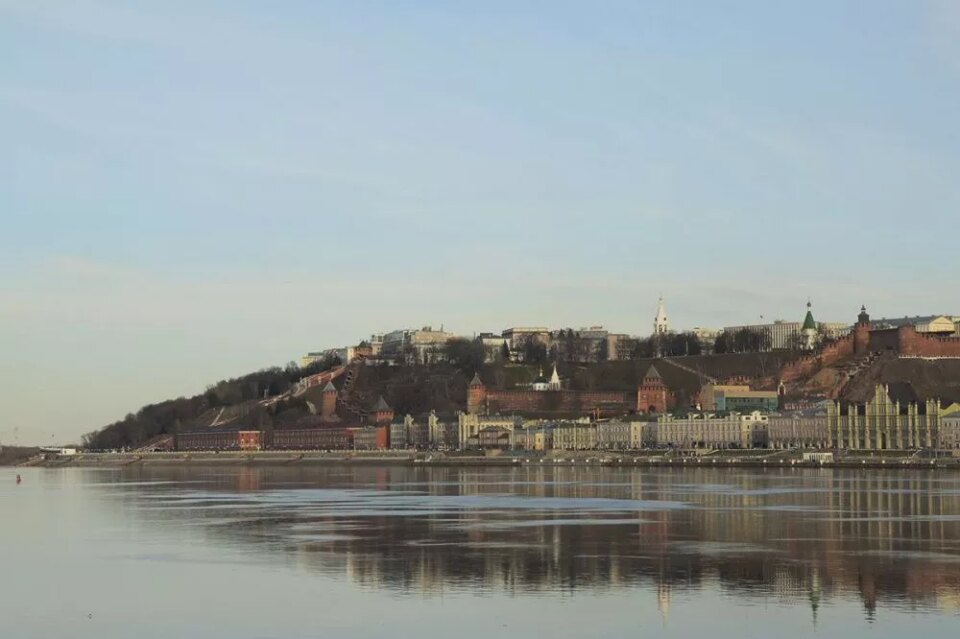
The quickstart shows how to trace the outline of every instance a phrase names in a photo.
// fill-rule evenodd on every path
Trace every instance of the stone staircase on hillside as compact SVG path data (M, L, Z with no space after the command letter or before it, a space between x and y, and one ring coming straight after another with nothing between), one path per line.
M358 420L362 422L366 419L368 412L355 403L352 396L354 386L364 363L365 356L360 355L353 359L347 367L346 373L344 377L344 382L340 389L337 399L338 406L346 412L355 416Z
M664 358L663 361L673 366L696 376L705 384L716 384L718 380L700 371L696 370L669 358Z
M851 359L836 367L840 380L832 394L833 398L841 396L848 385L858 379L858 377L874 368L877 363L887 356L879 353L868 353Z

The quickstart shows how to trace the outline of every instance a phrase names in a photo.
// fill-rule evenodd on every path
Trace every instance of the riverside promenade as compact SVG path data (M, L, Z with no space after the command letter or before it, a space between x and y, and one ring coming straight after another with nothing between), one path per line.
M801 450L769 451L765 450L709 451L699 454L683 454L676 451L572 451L554 450L543 453L518 452L483 456L474 452L403 451L227 451L120 453L81 453L67 456L49 455L36 457L21 464L51 468L74 468L185 465L279 466L345 465L400 466L513 466L549 464L632 467L732 467L771 468L795 467L818 468L894 468L960 470L960 457L905 451L854 452L837 454L833 461L804 460Z

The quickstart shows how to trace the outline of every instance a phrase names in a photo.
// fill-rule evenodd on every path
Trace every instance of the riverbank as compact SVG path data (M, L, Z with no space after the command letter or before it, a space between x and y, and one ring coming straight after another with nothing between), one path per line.
M477 456L436 452L395 451L282 452L276 451L232 452L107 453L83 453L66 456L52 456L33 460L30 465L51 468L121 468L129 466L224 465L237 466L311 466L334 465L417 466L457 467L461 466L496 467L511 467L535 464L630 467L729 467L886 468L943 469L960 470L960 457L927 458L914 455L847 455L830 462L803 460L800 451L773 451L759 455L754 451L722 451L698 456L681 456L647 451L618 453L594 451L551 451L544 455L515 455Z
M0 450L0 466L16 466L30 459L40 453L39 448L35 447L3 446Z

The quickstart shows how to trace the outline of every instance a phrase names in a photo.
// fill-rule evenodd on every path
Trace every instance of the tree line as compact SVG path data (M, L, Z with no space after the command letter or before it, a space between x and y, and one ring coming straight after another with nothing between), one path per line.
M220 381L207 387L205 392L188 398L183 397L148 405L118 421L83 436L82 446L91 449L116 449L133 447L160 435L173 435L183 428L189 428L192 422L208 410L239 405L250 401L276 396L287 392L300 378L328 370L340 364L339 358L332 356L302 368L292 361L284 367L271 367L241 377ZM280 409L286 408L285 403Z

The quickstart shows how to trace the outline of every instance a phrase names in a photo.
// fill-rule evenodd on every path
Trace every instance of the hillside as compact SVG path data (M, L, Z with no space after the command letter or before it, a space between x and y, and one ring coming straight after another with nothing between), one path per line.
M875 361L847 383L839 397L845 401L862 402L867 401L872 397L877 384L909 386L908 398L937 398L944 401L960 401L960 359L931 359L884 357Z
M508 390L528 387L541 374L548 375L553 367L500 362L481 364L477 358L463 357L459 361L451 356L450 362L430 365L372 365L358 360L346 366L335 360L303 370L296 366L268 369L215 384L199 395L156 403L84 437L84 446L94 449L133 448L158 437L188 430L217 428L266 430L336 423L348 425L362 423L366 413L382 395L397 415L420 415L432 410L448 418L465 409L468 383L476 372L489 390ZM626 392L636 389L653 365L666 385L677 396L679 406L693 404L702 385L711 382L745 382L756 388L775 389L782 368L796 359L791 353L741 353L585 363L561 362L557 368L565 388L572 390L604 390ZM871 394L876 383L909 385L916 396L960 401L960 360L899 359L894 356L842 358L827 365L820 364L788 387L788 397L838 396L858 402ZM330 381L338 393L334 416L320 416L324 388Z
M329 360L303 369L292 363L283 368L277 367L261 370L240 377L211 384L204 392L188 398L182 397L144 406L140 410L83 437L83 447L93 449L110 449L134 447L161 435L170 435L185 429L200 426L210 426L217 422L217 416L222 412L244 423L254 423L262 417L276 412L276 407L269 401L287 395L301 378L328 370L340 364L339 360ZM221 416L219 422L229 422Z
M504 363L479 364L477 359L465 356L448 363L400 366L352 364L344 369L339 361L328 361L303 370L293 365L268 369L211 385L204 392L188 398L181 397L145 406L137 412L85 436L84 446L94 449L132 448L159 436L190 430L216 427L266 429L318 423L317 410L322 403L322 386L298 387L304 378L330 372L340 400L337 410L345 424L355 420L382 395L397 414L420 414L434 409L440 415L452 415L465 408L467 385L476 371L490 388L507 390L531 384L547 366ZM713 379L743 378L766 384L791 356L777 353L746 353L625 360L586 364L561 362L557 367L566 387L575 390L607 390L628 391L636 388L652 364L683 403L692 399L702 384Z

